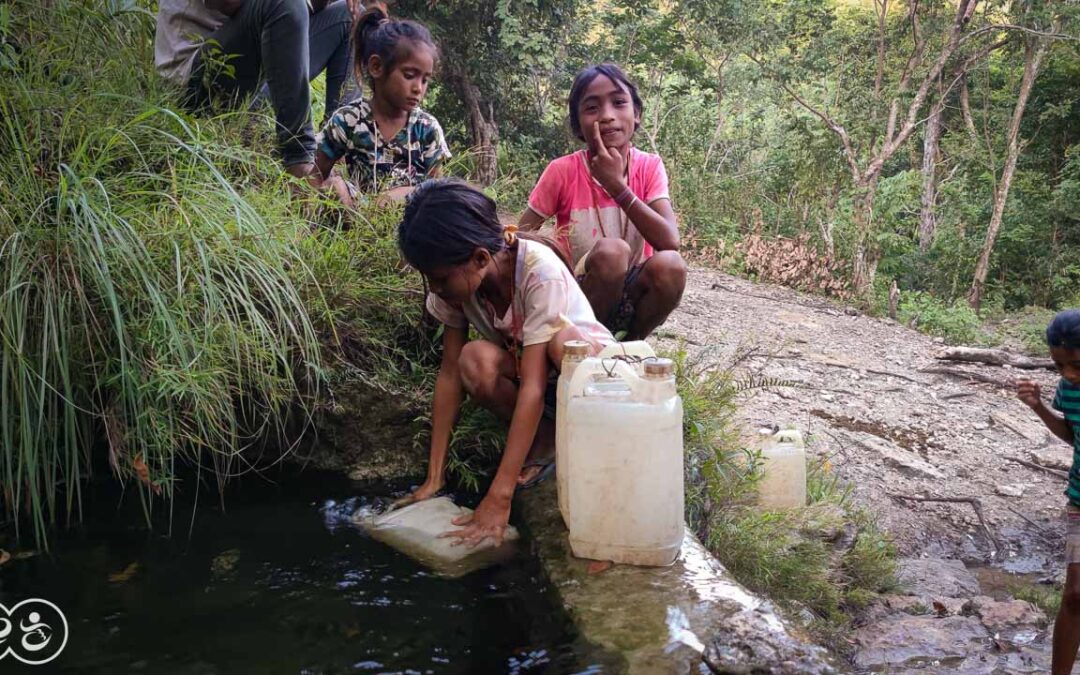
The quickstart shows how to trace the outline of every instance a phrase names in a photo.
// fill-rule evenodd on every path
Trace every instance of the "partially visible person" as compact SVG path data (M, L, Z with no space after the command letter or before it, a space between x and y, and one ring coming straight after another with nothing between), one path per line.
M441 164L451 157L442 129L436 118L419 108L427 91L438 57L438 50L427 27L413 21L390 18L383 6L372 6L360 16L354 28L352 40L358 80L367 80L371 89L370 99L358 98L335 111L322 130L311 178L325 189L332 189L347 205L352 206L358 193L380 195L391 200L405 198L421 181L439 176ZM344 180L332 170L340 159L345 159L349 181Z
M443 486L450 436L465 394L510 424L499 468L486 494L473 515L453 521L464 528L450 534L473 546L489 537L501 543L516 487L527 488L549 476L554 468L554 398L557 373L561 365L564 345L569 339L589 342L593 355L614 341L613 335L598 322L566 263L553 249L532 235L516 235L516 227L506 228L499 222L495 203L484 194L457 180L445 179L424 182L408 200L399 229L399 246L406 261L426 277L430 289L426 307L444 326L442 360L434 391L430 453L427 479L406 502L432 498ZM481 338L469 342L470 325Z
M529 197L528 207L518 223L522 230L535 230L550 218L555 218L555 237L573 259L577 277L596 314L606 326L622 339L644 339L677 307L685 287L687 267L679 252L679 234L669 195L666 170L660 157L637 149L631 142L641 120L642 104L637 88L614 63L587 67L576 76L568 99L570 130L588 147L550 162Z
M186 105L195 110L205 109L218 95L234 102L256 92L261 83L267 84L267 95L275 115L278 146L285 168L294 175L302 176L309 172L315 149L315 137L311 119L309 80L326 71L326 110L336 110L351 70L349 40L351 22L350 0L159 0L155 41L155 63L159 73L184 88Z
M1080 640L1080 310L1069 310L1057 314L1046 329L1046 338L1052 360L1061 376L1052 403L1053 408L1061 412L1061 417L1043 403L1040 385L1030 380L1022 379L1017 382L1017 396L1035 412L1053 434L1072 446L1073 458L1067 486L1065 548L1066 578L1059 611L1054 625L1052 656L1052 674L1066 675L1072 672Z

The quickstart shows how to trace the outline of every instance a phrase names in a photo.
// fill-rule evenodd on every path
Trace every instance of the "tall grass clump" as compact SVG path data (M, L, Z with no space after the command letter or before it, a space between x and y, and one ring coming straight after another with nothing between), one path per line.
M762 377L746 366L754 350L742 350L720 365L710 349L689 357L682 348L675 353L678 389L684 405L687 521L709 549L741 583L792 610L808 610L813 617L808 627L819 638L842 648L841 642L833 639L860 609L894 586L895 547L879 528L872 513L852 500L850 487L834 473L827 457L810 461L807 480L808 506L774 513L756 507L757 490L763 469L760 450L740 432L737 411L740 399L751 390L795 385Z
M258 466L263 440L283 432L290 407L310 404L320 377L320 341L310 313L327 314L326 305L311 305L320 288L302 246L307 227L290 206L287 187L267 155L238 149L223 139L237 137L239 120L198 120L174 111L173 96L152 71L153 14L132 2L57 2L49 9L22 0L0 4L0 279L0 480L4 519L18 527L29 522L40 543L51 523L79 515L80 485L96 465L108 466L122 479L135 478L148 511L157 496L171 496L180 462L211 472L218 482Z

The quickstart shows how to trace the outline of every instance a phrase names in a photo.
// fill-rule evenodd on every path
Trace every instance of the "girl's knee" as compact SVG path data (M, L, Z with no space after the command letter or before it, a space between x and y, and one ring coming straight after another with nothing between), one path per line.
M463 347L458 364L463 387L469 396L478 400L489 400L493 395L497 387L497 379L500 375L498 348L494 345L478 340L467 344Z
M589 274L620 274L625 275L630 263L631 251L627 242L621 239L603 238L596 243L590 251L586 263Z
M647 273L650 287L665 294L680 296L685 288L688 268L685 261L677 251L659 251L651 258L643 271Z

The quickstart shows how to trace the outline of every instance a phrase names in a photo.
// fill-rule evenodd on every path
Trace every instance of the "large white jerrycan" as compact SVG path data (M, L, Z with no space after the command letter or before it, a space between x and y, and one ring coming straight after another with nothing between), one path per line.
M598 358L604 359L621 357L628 358L634 361L642 361L656 358L656 354L650 345L644 339L639 341L617 342L607 346L598 354Z
M805 506L807 501L806 480L806 458L804 442L799 431L795 429L783 429L773 434L771 429L764 429L760 431L763 441L762 448L763 476L759 484L759 505L762 509L771 510L787 509Z
M644 376L624 361L589 358L578 365L569 385L567 407L567 449L569 469L565 478L570 546L576 557L639 565L664 566L672 563L680 552L684 531L682 403L676 391L673 362L663 358L644 363Z
M566 407L569 384L577 368L588 356L590 345L584 341L567 341L564 345L564 353L557 385L555 425L556 477L559 509L564 521L568 519L567 500L567 490L565 482L570 470L566 447L567 442L566 423L567 416Z

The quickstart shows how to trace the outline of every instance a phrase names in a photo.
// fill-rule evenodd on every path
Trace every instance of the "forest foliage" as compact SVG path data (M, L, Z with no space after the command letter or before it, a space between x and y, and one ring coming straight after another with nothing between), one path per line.
M837 269L844 288L827 278L821 289L871 300L896 281L901 292L924 292L948 306L958 299L976 308L1015 309L1030 305L1056 308L1080 305L1080 105L1080 7L1067 1L955 0L693 0L580 2L573 0L474 0L458 3L397 3L400 12L430 21L441 42L447 67L432 104L457 144L477 149L476 157L498 157L497 170L485 164L479 178L493 177L507 210L520 210L546 161L577 146L566 130L565 98L575 72L586 63L611 60L632 72L646 104L636 144L663 156L671 176L673 197L688 243L707 258L747 272L742 245L749 237L791 239L820 261L799 261L806 270ZM474 132L473 118L487 122L483 136ZM812 288L820 278L794 280Z

